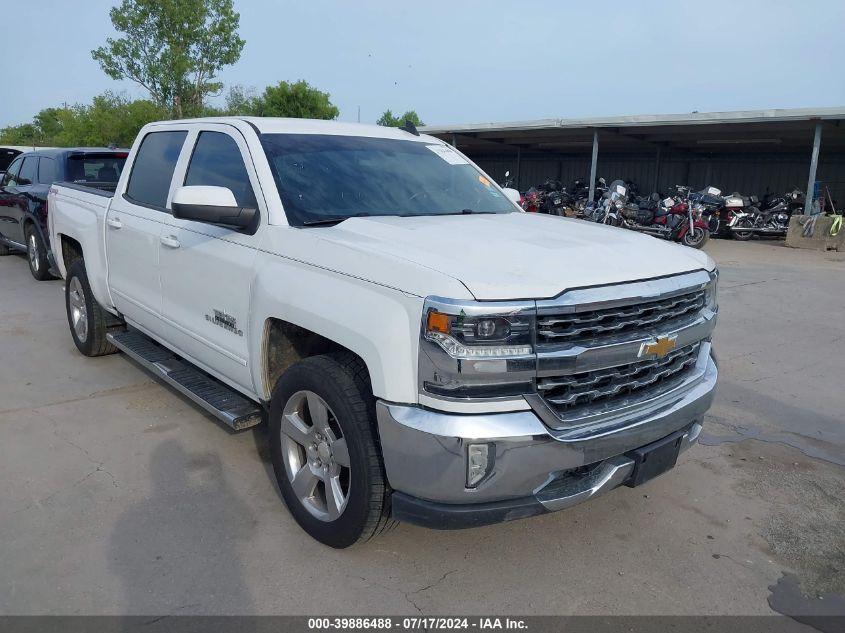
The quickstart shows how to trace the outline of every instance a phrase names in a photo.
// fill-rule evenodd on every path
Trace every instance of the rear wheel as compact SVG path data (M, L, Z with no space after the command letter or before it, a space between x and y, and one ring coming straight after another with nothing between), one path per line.
M697 226L693 226L687 231L682 239L683 244L692 248L701 249L709 239L710 235L709 230Z
M745 218L738 220L736 224L737 230L732 231L732 235L735 240L746 241L752 237L753 233L751 230L745 231L738 229L745 228L753 228L753 223L750 219Z
M38 281L42 281L55 278L49 270L49 262L47 256L47 250L40 236L32 224L28 224L25 232L26 238L27 258L32 276Z
M106 355L119 351L105 338L108 330L109 315L97 302L92 294L83 259L77 259L68 268L65 288L66 310L71 333L76 347L82 354L92 357Z
M389 517L389 494L374 423L375 407L366 368L360 359L348 352L307 358L288 369L277 382L271 399L269 423L270 452L277 481L285 503L296 521L313 538L331 547L343 548L372 538L394 523Z

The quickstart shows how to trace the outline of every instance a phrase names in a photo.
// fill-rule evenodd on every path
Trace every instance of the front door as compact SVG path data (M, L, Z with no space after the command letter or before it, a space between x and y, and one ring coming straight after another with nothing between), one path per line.
M161 289L159 277L159 257L161 232L169 215L168 204L173 176L178 159L188 133L184 130L151 131L143 139L135 157L125 192L115 195L106 217L106 246L109 264L108 273L110 291L116 307L132 323L159 335L161 327Z
M249 308L259 234L167 216L162 238L160 260L163 317L169 330L167 337L188 357L246 393L256 393L248 364ZM255 198L260 191L248 149L242 135L232 126L219 124L211 126L204 125L203 130L191 136L186 144L194 146L179 185L206 185L227 187L232 191L239 207L258 208L263 220L267 217L263 200Z
M23 241L12 236L18 236L19 230L17 218L18 214L14 209L17 207L19 194L17 188L17 177L23 162L23 157L18 157L9 167L0 181L0 235L23 246Z
M23 228L23 221L29 205L29 191L36 186L38 163L38 157L33 155L24 156L20 168L6 183L2 190L2 218L0 218L0 231L7 239L20 245L25 245L26 240Z

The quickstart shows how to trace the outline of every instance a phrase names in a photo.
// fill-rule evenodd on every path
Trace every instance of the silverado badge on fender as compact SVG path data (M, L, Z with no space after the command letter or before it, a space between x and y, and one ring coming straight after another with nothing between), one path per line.
M662 358L676 348L677 335L659 336L653 341L649 342L644 342L641 346L638 356L641 358L645 356L654 355L658 358Z
M214 316L206 314L205 316L206 320L227 330L242 337L244 332L237 327L237 321L235 317L220 310L213 309Z

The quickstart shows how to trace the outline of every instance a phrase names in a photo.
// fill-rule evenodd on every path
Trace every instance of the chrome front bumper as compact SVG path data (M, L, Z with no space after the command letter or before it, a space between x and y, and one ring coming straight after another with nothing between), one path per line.
M483 525L563 509L599 495L627 482L634 468L634 460L625 454L681 431L683 451L696 441L702 427L703 416L712 403L718 372L715 362L708 351L705 371L700 381L679 398L657 409L653 408L613 421L606 426L592 425L587 432L575 433L550 428L532 411L491 414L462 415L432 411L417 407L377 402L377 417L386 473L393 491L392 510L394 518L430 527L443 529ZM488 476L473 489L466 486L468 444L486 443L492 448L493 466Z

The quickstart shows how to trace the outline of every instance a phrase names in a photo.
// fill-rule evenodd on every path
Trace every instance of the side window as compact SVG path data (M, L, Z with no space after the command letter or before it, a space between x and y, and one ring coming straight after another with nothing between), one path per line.
M126 196L133 201L165 209L168 194L174 171L182 146L187 135L186 131L167 132L153 132L146 135L142 142L134 161L127 189Z
M15 186L17 183L16 177L24 158L18 158L8 168L3 177L1 185L4 187Z
M184 186L201 185L227 187L233 192L238 206L245 208L257 208L256 199L240 150L232 137L224 133L207 131L200 133L187 169Z
M56 163L54 159L46 157L42 157L40 158L37 181L41 184L51 185L56 179Z
M37 180L38 158L37 156L29 156L24 158L23 164L17 178L17 185L20 186L30 185Z

